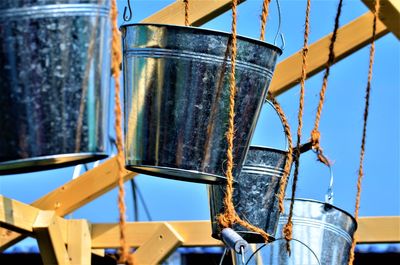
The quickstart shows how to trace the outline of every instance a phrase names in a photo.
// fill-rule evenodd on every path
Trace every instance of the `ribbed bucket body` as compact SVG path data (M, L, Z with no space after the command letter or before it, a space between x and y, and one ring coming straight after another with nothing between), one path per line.
M264 230L272 236L274 236L278 223L279 216L278 201L277 195L279 191L280 182L285 164L287 153L284 151L264 147L250 146L246 159L241 172L238 177L235 178L233 200L236 211L241 219L246 220L250 223ZM219 229L217 221L217 216L224 211L224 206L223 201L225 194L225 184L219 185L208 185L209 193L212 227L212 237L219 239ZM263 238L257 233L252 232L237 224L231 227L250 243L264 242Z
M306 199L296 199L294 204L293 225L293 239L290 244L291 248L291 256L289 256L286 250L286 241L283 239L278 240L260 249L258 259L262 259L266 264L281 265L296 265L300 264L317 265L347 265L353 235L356 229L357 225L353 217L344 211L330 204ZM285 214L281 215L279 221L277 238L283 238L282 230L287 221L290 200L285 199ZM256 264L257 254L247 263L249 264ZM249 259L250 252L247 256ZM241 258L237 257L238 261Z
M0 160L0 174L16 173L47 169L92 161L105 157L105 143L107 131L108 94L110 79L110 29L109 16L110 0L1 0L0 5Z
M227 144L226 133L228 125L230 54L229 48L230 34L198 28L147 24L122 25L123 36L124 58L126 161L127 169L152 175L195 182L212 183L224 180ZM236 80L237 90L235 112L234 162L238 173L243 161L270 82L277 58L281 52L278 48L260 41L246 38L238 37L238 50L236 70Z

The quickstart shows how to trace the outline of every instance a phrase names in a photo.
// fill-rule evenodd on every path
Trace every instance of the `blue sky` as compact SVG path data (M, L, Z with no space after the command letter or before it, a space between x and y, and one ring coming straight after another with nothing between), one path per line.
M400 43L391 33L377 40L366 150L365 169L360 216L400 215L400 166L399 124L400 120ZM367 79L369 46L353 54L332 67L320 128L322 136L321 142L326 154L334 163L333 167L335 178L334 190L335 194L335 205L351 213L354 212L357 173L360 149L365 87ZM205 185L175 181L143 175L135 178L154 220L205 220L209 218L208 199ZM73 167L30 174L2 176L0 180L0 194L29 203L73 178ZM302 156L298 188L299 197L323 200L328 183L328 169L316 161L315 153L309 152ZM286 48L279 60L283 60L301 48L303 40L303 32L305 1L295 0L281 0L282 14L282 28L286 41ZM86 218L92 222L116 222L118 218L117 209L117 191L113 190L78 210L72 214L73 218ZM327 0L312 1L310 42L314 42L332 31L337 1ZM279 121L272 110L265 106L262 112L252 144L283 148L283 136ZM261 0L248 0L238 8L238 34L257 38L259 34L259 15L261 11ZM309 79L306 84L306 97L304 117L304 141L308 140L313 124L323 75L319 74ZM289 119L293 134L296 133L299 86L278 97ZM137 22L172 2L155 0L138 0L133 2L133 22ZM342 26L368 10L359 0L345 0L341 20ZM203 26L212 29L230 31L230 13L228 12ZM267 28L267 41L272 40L276 30L277 20L276 6L273 2ZM132 220L132 206L130 194L130 186L126 184L127 192L128 220ZM140 220L147 220L142 207L140 207ZM125 1L118 1L121 17Z

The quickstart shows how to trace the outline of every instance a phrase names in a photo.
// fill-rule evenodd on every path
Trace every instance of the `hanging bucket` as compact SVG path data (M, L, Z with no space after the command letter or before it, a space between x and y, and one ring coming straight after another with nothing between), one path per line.
M280 150L266 147L256 146L250 146L250 147L240 174L234 176L234 186L233 201L235 209L240 218L262 229L272 236L274 235L278 224L279 215L278 200L278 195L280 187L280 180L284 173L284 169L287 157L287 151ZM222 184L220 185L208 185L212 226L212 236L217 239L220 239L220 230L217 220L217 216L225 211L223 202L225 195L226 186ZM232 228L244 239L250 243L265 242L262 236L245 228L238 224L234 224ZM285 136L286 146L286 150L288 149L288 142ZM273 108L277 112L273 105L268 101Z
M0 174L17 173L48 169L92 161L106 157L105 142L107 131L107 102L110 77L109 0L77 0L73 1L63 0L32 0L16 1L6 0L0 2L0 129Z
M146 174L182 180L206 183L213 183L225 180L224 173L226 158L227 143L225 135L228 127L230 54L230 34L221 32L189 27L148 24L131 24L122 26L124 55L125 117L125 147L126 167L130 170ZM239 172L260 112L270 82L277 58L281 53L280 49L272 45L253 39L238 37L238 48L236 72L236 82L237 90L235 112L235 122L236 136L234 140L234 155L235 173Z
M293 233L292 238L294 239L290 242L291 250L291 256L288 255L286 248L286 242L282 233L283 228L287 222L290 204L290 199L285 199L284 205L287 210L280 217L278 227L279 234L277 236L279 239L269 245L263 246L255 252L259 252L263 248L266 252L261 255L269 264L284 265L295 265L299 264L320 265L347 265L349 257L353 234L357 228L357 224L354 218L348 213L332 205L333 201L333 193L332 189L333 183L333 175L331 170L330 182L328 191L325 197L325 202L321 202L307 199L295 199L293 207ZM256 264L250 262L257 253L250 254L247 264Z
M277 195L279 191L280 184L280 180L284 173L284 169L287 152L266 147L250 146L246 159L240 174L235 178L233 198L235 209L240 218L247 221L252 224L263 229L270 235L274 235L277 227L279 215L278 200ZM220 231L217 220L217 216L224 211L224 207L223 202L225 194L225 184L219 185L208 185L212 223L212 237L219 239L219 235ZM232 229L236 231L242 238L250 243L265 242L262 236L243 227L238 224L234 224Z
M291 256L288 255L286 248L286 242L281 232L287 221L288 215L288 210L280 217L278 227L279 234L277 236L279 239L267 245L262 245L253 253L249 252L246 256L247 264L257 264L256 260L262 260L271 265L296 265L300 264L315 265L344 265L348 264L349 255L352 242L352 238L357 226L355 219L348 213L330 204L322 202L306 199L296 199L294 204L293 221L293 239L290 243L291 251ZM285 209L289 209L290 205L290 199L285 199ZM241 264L241 257L236 255L237 264Z

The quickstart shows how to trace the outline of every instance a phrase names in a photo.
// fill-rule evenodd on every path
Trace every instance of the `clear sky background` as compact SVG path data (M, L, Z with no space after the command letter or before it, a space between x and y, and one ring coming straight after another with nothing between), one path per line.
M399 176L400 146L399 141L400 103L400 42L390 33L377 41L366 148L365 171L360 212L360 216L377 216L400 215L400 187ZM326 155L333 161L335 205L351 213L354 213L357 173L361 140L365 89L367 80L369 45L336 64L332 67L320 127L322 136L321 143ZM141 175L136 178L136 182L145 199L153 220L209 220L209 209L206 185L175 181L154 177ZM28 174L4 176L0 177L0 193L5 196L30 203L71 179L74 167ZM316 156L312 151L302 155L298 189L298 197L323 200L329 181L329 173L326 167L316 161ZM282 16L282 28L286 41L286 47L280 61L301 49L303 40L303 30L306 0L281 0ZM118 221L117 200L117 191L113 190L71 214L73 218L85 218L92 222L114 222ZM310 43L314 42L332 31L337 2L332 0L313 0L311 8L311 28ZM278 119L272 110L266 105L259 120L252 144L284 148L283 133ZM262 0L249 0L238 7L238 34L258 38ZM303 141L308 140L314 121L322 79L321 73L307 80L304 119ZM137 22L173 2L157 0L132 0L133 14L133 22ZM296 131L299 90L298 86L278 97L288 117L294 136ZM358 0L345 0L340 24L344 25L369 10ZM212 29L230 31L230 11L203 26ZM272 42L276 29L278 20L275 1L270 6L270 14L267 27L267 40ZM128 220L133 220L133 210L130 185L126 184L127 194ZM141 204L138 215L141 221L148 220ZM125 1L119 0L120 23Z

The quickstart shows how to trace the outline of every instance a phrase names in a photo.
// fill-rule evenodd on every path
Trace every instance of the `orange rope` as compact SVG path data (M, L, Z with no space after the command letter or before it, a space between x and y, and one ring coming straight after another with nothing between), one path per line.
M285 134L288 140L288 151L284 168L284 173L281 180L280 184L280 188L278 197L279 203L279 211L282 213L284 209L284 203L283 205L285 194L285 193L288 177L290 174L291 165L293 160L293 143L292 139L291 130L288 121L284 112L279 103L276 99L272 94L271 92L268 92L268 97L276 109L277 112L281 119L284 126L284 128Z
M305 88L305 82L307 75L307 62L308 48L309 30L310 26L309 19L310 14L311 0L307 0L307 3L305 20L304 39L302 53L302 68L300 84L300 94L299 105L298 120L297 137L295 157L294 161L295 165L294 176L292 186L291 200L288 218L288 220L283 229L286 241L287 241L286 246L288 252L291 253L290 245L290 241L292 237L293 224L292 223L293 209L296 191L299 171L300 161L300 153L301 135L303 123L302 119L303 115L304 104ZM280 211L283 212L283 198L284 194L281 194L280 201ZM282 186L281 191L282 193Z
M237 32L236 28L237 14L237 0L232 0L232 28L231 51L231 61L230 84L230 99L228 129L226 134L228 145L227 151L226 184L226 188L224 200L224 212L218 216L218 222L222 228L231 227L235 222L242 226L261 235L264 239L267 242L271 241L270 235L260 228L257 227L240 218L237 214L233 202L233 162L233 151L234 129L234 119L235 113L234 113L236 89L235 68L236 70L237 42Z
M226 136L228 144L227 153L226 182L227 181L225 198L224 199L225 212L218 217L220 224L224 227L231 227L235 221L237 215L234 207L232 199L233 193L233 151L234 129L234 118L235 114L234 112L236 89L235 69L236 69L237 41L237 32L236 28L237 14L237 0L232 0L232 25L231 58L230 87L230 99L228 128Z
M338 5L337 12L335 19L334 29L332 35L330 42L329 48L329 52L328 61L327 61L321 90L320 93L320 98L316 115L314 127L311 133L311 139L314 151L316 152L319 161L323 163L328 166L330 166L330 162L323 153L323 150L320 145L320 139L319 124L321 116L323 106L325 98L325 95L328 83L328 79L331 65L335 62L335 56L334 49L337 37L337 34L339 26L339 22L343 1L344 0L340 0Z
M360 203L363 175L364 175L363 168L363 164L365 152L366 137L368 116L369 110L369 102L370 96L371 84L373 73L373 67L375 51L376 27L378 17L380 9L380 0L376 0L375 5L373 22L372 31L372 42L370 47L368 79L367 83L365 101L364 118L361 147L360 156L358 176L357 185L357 189L354 218L358 223ZM349 265L352 265L354 260L354 252L357 241L356 232L353 237L353 240L350 252Z
M190 26L189 19L189 0L183 0L185 7L185 26Z
M129 247L126 241L126 230L125 232L126 224L126 212L124 184L123 176L124 168L123 140L122 131L122 112L120 98L120 67L122 60L121 39L121 35L117 23L118 12L117 7L116 0L112 0L111 5L112 36L112 57L111 68L115 83L115 120L116 142L118 152L117 157L118 169L118 185L119 189L118 196L119 220L120 234L120 258L119 263L130 264L134 264L133 256L129 254Z
M269 9L269 5L271 0L264 0L263 3L261 19L261 27L260 36L260 40L264 41L265 39L265 30L268 14Z

